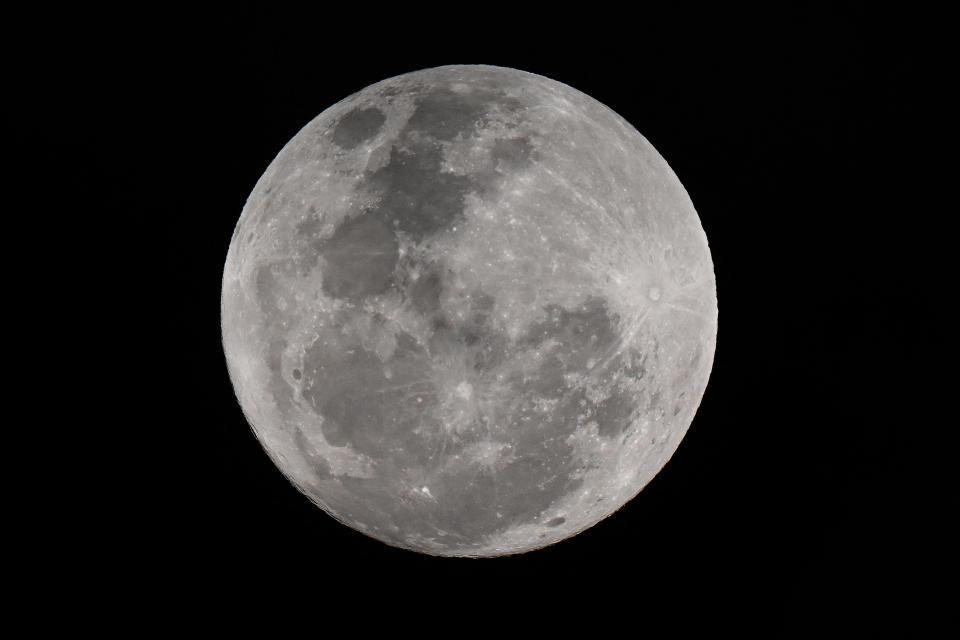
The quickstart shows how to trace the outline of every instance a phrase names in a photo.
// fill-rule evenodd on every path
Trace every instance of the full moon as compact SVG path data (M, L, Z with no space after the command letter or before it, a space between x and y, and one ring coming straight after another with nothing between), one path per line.
M224 268L221 303L223 344L231 380L245 415L266 452L291 483L331 516L360 532L393 546L442 556L496 556L530 551L575 535L613 513L641 490L671 457L690 425L706 387L714 356L718 315L712 259L699 217L678 178L651 144L613 110L565 84L515 69L468 65L425 69L379 82L326 109L288 142L253 188L235 228Z

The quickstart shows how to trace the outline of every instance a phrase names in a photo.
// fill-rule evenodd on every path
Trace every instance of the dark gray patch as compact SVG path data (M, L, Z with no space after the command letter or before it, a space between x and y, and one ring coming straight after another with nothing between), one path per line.
M483 291L478 289L469 295L469 312L464 320L456 325L458 339L467 346L474 346L491 337L491 328L489 324L489 318L495 302L493 298Z
M493 349L500 349L500 342L489 324L489 318L495 302L491 296L479 288L469 293L465 291L459 293L460 301L458 306L467 312L462 316L454 317L440 309L440 299L443 289L443 281L442 270L435 266L430 267L426 274L407 286L408 295L413 306L423 315L432 319L432 332L430 342L431 353L446 352L456 352L476 355L488 365L492 362Z
M337 447L344 447L350 443L350 439L349 434L341 423L330 416L333 413L328 406L322 424L322 432L326 441L332 446ZM351 403L352 399L347 397L346 404Z
M489 314L495 305L495 298L481 289L478 289L471 294L471 305L474 310L479 313Z
M320 250L325 262L323 274L323 290L332 297L358 300L368 296L382 293L390 287L395 266L398 259L398 241L392 230L382 221L371 215L365 214L343 222L336 230L332 237L322 243Z
M461 134L469 133L493 105L506 110L520 110L521 103L494 90L475 90L466 94L459 94L446 87L433 87L419 99L414 111L401 131L385 165L368 174L364 187L380 197L378 205L369 212L392 228L409 235L416 242L452 227L463 217L465 196L472 191L484 194L491 189L497 176L491 169L466 176L445 172L442 168L443 154L439 141L451 140ZM495 150L497 160L507 167L528 161L531 151L528 139L518 138L500 141Z
M409 235L418 242L433 234L451 227L463 216L464 198L471 188L472 181L470 177L446 173L441 170L442 155L439 148L429 143L419 142L404 150L394 147L388 163L370 175L368 185L381 195L380 203L370 213L388 225Z
M258 305L263 313L270 315L276 313L277 309L277 278L274 272L274 265L270 264L265 264L258 267L257 268L254 278Z
M408 294L412 304L419 312L425 315L429 315L435 313L439 307L439 301L443 286L441 274L436 270L432 269L411 284L408 289Z
M309 253L308 257L313 259L311 264L315 262L316 254L316 250L319 245L319 239L324 227L321 217L313 213L297 224L294 236L294 241L297 247L300 251Z
M334 129L332 135L333 142L342 148L349 150L374 137L382 127L386 120L385 114L375 108L369 107L351 111L342 117Z
M636 399L618 387L614 387L610 397L597 404L592 411L592 415L598 426L599 435L608 438L612 438L623 432L629 425L638 403Z
M461 351L465 354L464 362L467 367L480 374L490 371L503 363L510 355L508 338L501 333L492 330L489 324L477 325L472 324L460 329L458 335L464 346Z
M590 360L609 356L618 343L618 335L616 329L616 316L609 313L605 299L590 296L580 307L572 310L556 305L546 307L547 319L532 325L522 344L533 346L549 340L556 340L559 344L554 353L565 369L582 373L586 368L586 363Z
M460 350L455 329L450 324L442 315L435 315L432 320L432 332L429 339L429 350L431 354L450 353L454 353Z
M539 395L550 398L557 397L565 388L564 374L568 371L563 362L554 353L545 356L538 372L534 377L522 383L525 392L534 395Z
M560 525L566 522L566 519L563 517L556 517L547 522L547 526L551 527L555 527Z
M432 453L428 442L430 430L435 430L430 417L437 401L435 388L428 375L429 362L421 348L401 335L394 355L384 364L374 353L357 344L342 344L321 336L308 350L304 357L302 395L309 405L324 418L323 432L329 442L337 446L349 446L375 460L405 468L423 467ZM385 365L394 373L389 379L386 375Z
M404 360L421 358L425 356L425 351L415 338L405 331L400 331L396 336L396 344L394 360Z
M502 362L507 354L506 348L507 342L505 337L493 331L489 325L480 320L468 318L467 321L455 323L441 313L432 317L432 331L429 343L430 354L457 354L467 367L479 373L487 372Z
M459 134L470 131L480 119L489 110L490 102L497 97L487 92L474 92L467 94L458 94L445 87L436 89L422 97L407 124L407 128L430 136L440 140L451 140Z
M530 165L533 148L528 138L518 138L498 139L494 144L491 154L496 168L502 171L513 171Z
M483 339L486 329L482 324L470 323L468 324L464 324L460 329L460 335L464 344L468 346L473 346L478 344Z
M302 375L301 371L298 369L293 369L292 373L292 377L297 380L300 380Z
M281 372L283 351L286 349L287 343L283 337L276 337L270 340L268 348L266 361L270 371L275 374Z

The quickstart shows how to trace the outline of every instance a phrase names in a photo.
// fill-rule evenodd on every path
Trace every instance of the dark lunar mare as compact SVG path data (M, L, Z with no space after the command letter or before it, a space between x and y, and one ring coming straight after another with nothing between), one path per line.
M319 253L323 258L323 290L328 296L358 301L370 295L374 295L385 292L392 284L392 276L399 254L399 244L396 235L388 224L369 214L346 220L340 224L331 238L320 243Z
M397 264L397 232L421 244L433 235L452 228L463 219L466 195L472 192L486 194L493 190L502 172L520 169L532 161L532 146L525 137L496 140L489 166L470 175L460 175L442 170L443 154L440 142L470 135L495 108L508 112L521 111L523 104L496 88L478 88L468 93L456 93L448 85L431 86L418 97L414 111L393 142L387 163L368 173L359 182L359 190L376 197L376 205L348 216L335 231L332 237L319 243L318 251L324 260L323 283L325 293L330 296L355 301L382 293L392 285ZM343 116L331 134L333 141L341 147L350 148L374 136L383 124L383 114L373 108L358 108ZM300 233L311 233L309 228L301 227Z
M379 110L375 108L359 108L349 112L343 116L333 130L331 137L334 143L345 150L349 150L374 137L380 130L386 121L386 116Z

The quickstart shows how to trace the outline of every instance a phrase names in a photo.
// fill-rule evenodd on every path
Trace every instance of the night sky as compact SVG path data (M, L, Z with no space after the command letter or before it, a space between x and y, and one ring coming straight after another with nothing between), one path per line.
M57 48L31 60L18 74L46 97L51 119L68 103L80 122L69 150L83 160L69 179L79 198L94 197L124 228L108 241L133 248L132 265L109 285L145 306L149 348L120 348L149 371L138 386L139 417L124 421L142 458L117 464L115 513L126 523L114 536L119 591L134 601L161 602L172 619L222 605L223 617L242 619L251 601L264 611L280 600L279 616L314 620L319 635L328 617L350 619L359 633L546 635L586 624L592 635L620 626L629 636L679 637L735 631L740 637L869 637L895 623L929 619L911 601L929 561L920 559L916 539L928 542L909 471L932 438L922 411L937 401L913 390L927 354L940 349L933 334L910 325L938 306L916 287L932 209L922 203L926 109L918 16L874 15L866 3L842 10L784 9L771 13L713 11L608 15L588 5L567 16L558 3L548 17L520 14L519 7L398 8L388 15L372 6L340 11L112 16L81 16L90 29L64 28ZM713 374L691 429L664 471L618 513L568 541L521 556L478 560L433 558L388 547L334 521L295 490L272 464L246 424L228 378L220 340L219 301L222 268L234 225L257 179L285 143L305 124L333 103L383 78L427 67L477 62L523 69L566 83L607 105L636 127L669 162L692 198L710 243L717 281L719 332ZM41 125L25 134L51 138Z

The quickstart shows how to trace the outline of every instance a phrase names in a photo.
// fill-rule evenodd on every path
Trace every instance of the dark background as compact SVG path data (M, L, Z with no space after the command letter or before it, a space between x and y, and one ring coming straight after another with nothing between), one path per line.
M119 569L117 589L134 602L161 603L167 622L225 605L225 619L237 621L280 600L282 618L349 622L357 633L562 633L584 623L596 634L616 625L635 635L733 633L749 637L870 636L903 621L910 629L930 619L914 599L945 558L923 559L922 548L931 545L907 467L922 456L917 410L936 400L915 396L909 383L924 370L920 359L938 348L931 333L914 331L903 316L929 313L938 304L917 289L928 209L922 202L926 62L917 48L927 17L876 13L864 3L841 9L785 9L616 15L592 6L533 18L510 6L405 9L387 14L374 6L300 13L85 15L51 57L49 76L26 74L81 121L68 147L77 160L68 185L113 215L107 241L118 246L130 266L107 278L114 295L136 307L154 336L147 349L122 348L120 376L136 388L140 409L124 422L134 471L111 471L123 493L113 509L123 523L110 538ZM432 558L388 547L335 522L296 491L273 466L250 431L233 394L220 344L219 301L222 266L236 220L255 182L287 140L326 107L376 81L413 70L452 63L482 63L520 68L569 84L609 106L634 125L667 159L692 197L710 242L717 279L720 331L712 377L692 427L669 464L637 497L610 518L570 540L523 556L478 560ZM42 126L28 135L51 137Z

